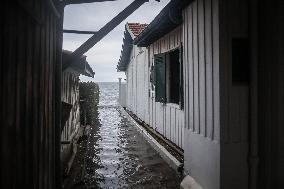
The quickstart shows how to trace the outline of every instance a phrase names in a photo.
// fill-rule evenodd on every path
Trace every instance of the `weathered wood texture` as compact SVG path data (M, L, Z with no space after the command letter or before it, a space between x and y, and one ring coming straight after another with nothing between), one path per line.
M163 104L155 101L155 95L153 90L151 90L150 77L150 70L154 60L154 54L163 53L180 47L181 41L181 26L163 37L147 48L141 48L134 46L131 56L130 63L126 72L127 76L127 107L134 113L142 120L148 124L158 132L181 148L183 148L184 115L182 110L180 109L179 105L173 104Z
M60 178L60 171L54 166L59 162L60 158L59 153L56 153L60 147L60 143L55 143L61 139L57 137L61 127L56 122L57 118L55 114L56 110L55 99L56 90L55 83L56 70L61 63L57 61L61 53L57 42L59 31L58 24L59 21L54 14L48 7L47 1L43 0L30 0L25 2L15 1L6 1L1 3L1 30L0 47L1 67L0 72L1 78L1 82L0 86L1 90L1 125L0 129L1 147L1 188L38 188L53 189L59 187L58 182Z
M236 82L232 74L236 71L232 64L241 64L241 62L233 62L236 57L232 56L235 51L233 42L237 40L248 40L249 35L248 30L248 23L249 19L248 14L248 2L244 0L237 1L231 0L226 1L222 0L220 3L220 18L220 87L220 114L221 156L223 160L221 166L221 185L225 188L248 188L248 183L249 165L247 160L249 143L248 139L249 123L249 81L241 82ZM249 61L250 56L247 56L245 61L249 64L250 60ZM239 74L245 74L244 72Z
M72 106L69 117L64 126L64 128L62 132L61 139L63 141L68 141L72 140L75 135L78 131L80 126L80 112L79 101L80 103L79 94L79 74L75 74L67 70L63 72L62 77L62 101L72 105ZM61 149L64 149L64 145L62 146L63 148Z
M284 109L284 30L284 1L280 0L273 1L273 2L266 0L266 1L259 3L259 37L258 46L259 52L258 79L258 103L259 113L258 118L259 128L259 171L258 188L264 189L273 188L277 189L284 188Z

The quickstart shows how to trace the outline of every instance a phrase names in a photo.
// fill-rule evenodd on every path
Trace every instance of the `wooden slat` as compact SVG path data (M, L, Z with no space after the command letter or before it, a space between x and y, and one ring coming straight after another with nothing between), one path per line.
M116 0L64 0L63 3L63 4L67 5L76 4L91 3L101 2L114 1L118 1Z
M198 1L194 1L196 2L193 2L193 19L192 17L193 23L193 71L194 91L193 89L194 95L194 102L193 100L194 106L194 128L193 130L198 133L200 133L200 126L199 115L200 111L199 106L199 63L198 49L199 51L198 44L198 8L197 10L198 4L197 6Z
M214 118L212 134L213 139L219 140L220 139L220 135L219 131L220 127L220 112L219 114L220 108L220 98L219 89L220 91L219 82L219 26L219 6L218 2L213 0L212 3L212 26L213 40L212 38L213 45L212 43L213 51L213 72L212 70L213 76L213 103L214 101L213 108L213 118Z
M188 78L187 82L189 83L188 86L188 91L189 96L188 103L186 103L189 107L188 112L189 110L189 122L190 128L193 132L195 129L195 124L194 119L195 113L194 104L195 106L194 99L195 101L194 94L194 60L193 53L194 55L193 40L193 12L192 7L191 5L188 9L188 13L187 15L189 24L188 25L188 29L187 38L188 44L187 46L188 60L187 64L189 65L188 68Z
M198 12L198 48L199 68L199 104L200 112L199 110L200 128L200 133L204 136L206 136L206 97L205 99L206 91L206 87L205 89L206 84L206 80L205 57L205 36L204 17L204 0L198 0L198 8L197 6Z
M186 100L184 99L188 99L188 87L187 76L188 78L187 71L187 65L188 67L187 60L187 42L185 40L185 36L187 32L187 22L186 11L183 11L183 16L184 24L182 28L182 32L183 50L182 55L183 63L182 68L183 66L183 84L184 98L183 102L186 103ZM184 104L184 108L185 114L188 114L188 106ZM185 122L186 128L188 125L188 117L186 117Z
M1 52L1 62L6 62L1 71L1 88L5 89L1 95L1 99L5 104L2 106L1 111L5 117L1 131L2 144L4 146L3 160L1 164L2 169L1 174L2 187L7 188L19 188L25 186L29 188L56 188L55 182L57 173L55 163L57 154L55 152L56 145L53 145L54 133L55 106L53 73L56 62L54 57L56 53L50 53L57 49L55 46L57 38L52 35L58 30L53 26L58 20L50 10L46 8L46 1L28 1L29 6L39 11L38 15L43 22L38 22L21 6L13 2L5 3L1 9L1 22L3 25L5 37L1 35L1 46L5 46L4 53ZM16 142L12 136L17 137ZM44 22L44 26L40 25ZM6 174L2 174L4 170Z
M170 139L171 141L175 141L175 139L174 130L177 129L175 122L176 118L175 109L176 108L168 107L170 111L170 118L171 116L170 125L170 129L169 127L170 133Z
M212 0L205 0L205 46L206 66L206 136L212 139L213 121L213 89L212 87L213 79L212 66L213 68L212 53L213 49L212 48Z

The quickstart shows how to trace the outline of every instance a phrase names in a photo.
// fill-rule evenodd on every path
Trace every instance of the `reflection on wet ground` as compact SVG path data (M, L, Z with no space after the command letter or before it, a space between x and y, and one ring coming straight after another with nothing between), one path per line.
M156 189L160 188L164 189L171 188L179 188L180 178L177 172L172 169L168 165L146 141L137 131L133 125L120 113L117 105L118 87L116 83L105 83L100 85L100 97L98 125L91 126L84 159L84 172L81 177L86 188L100 188L104 189L113 188L135 188Z

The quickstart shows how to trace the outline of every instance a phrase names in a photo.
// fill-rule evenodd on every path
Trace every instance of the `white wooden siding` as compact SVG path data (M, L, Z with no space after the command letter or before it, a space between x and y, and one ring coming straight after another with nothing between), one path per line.
M190 129L191 131L213 140L218 140L219 138L218 132L213 132L219 128L219 112L218 108L219 100L219 78L218 41L218 33L214 32L218 26L214 17L217 13L214 12L214 5L211 0L199 0L194 2L184 10L183 14L184 22L183 27L184 49L184 77L185 99L185 121L186 127Z
M172 104L166 104L155 102L155 96L154 91L151 90L150 77L150 69L154 59L153 58L154 54L157 54L169 51L180 47L181 43L182 35L182 27L179 27L174 30L157 41L151 45L147 48L139 48L134 45L129 65L127 69L127 108L136 114L139 118L145 122L151 127L181 148L183 148L184 115L184 111L180 109L178 105Z
M166 104L155 102L155 95L153 91L150 97L150 106L149 110L150 114L150 126L157 130L161 134L181 148L183 148L184 128L184 111L180 109L179 105L166 103ZM155 42L148 47L150 66L154 60L154 55L157 54L167 52L180 47L182 40L182 27L180 26ZM148 73L151 71L149 69Z
M183 63L184 71L184 102L185 116L184 157L185 171L190 173L204 188L210 188L215 189L220 188L220 113L219 104L220 104L219 69L219 0L195 0L183 10L183 19L182 36L184 43Z
M247 188L248 171L247 160L248 143L247 143L249 99L249 86L246 84L233 84L232 79L232 37L246 37L248 29L247 26L247 5L245 0L237 1L231 0L227 1L223 0L196 0L183 10L183 28L184 54L184 77L185 99L185 124L187 129L185 131L185 169L205 188ZM222 183L220 183L220 177L222 177Z

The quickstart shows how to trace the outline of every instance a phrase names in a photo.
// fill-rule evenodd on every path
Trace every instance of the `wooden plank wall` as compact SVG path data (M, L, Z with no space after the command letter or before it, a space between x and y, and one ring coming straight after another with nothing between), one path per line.
M0 74L1 78L0 85L1 90L0 94L1 104L1 124L0 128L1 148L1 188L31 188L52 189L57 188L56 184L60 178L60 172L56 167L60 161L60 157L58 151L60 147L59 139L60 125L56 125L56 121L60 115L55 115L56 109L55 97L56 91L57 66L61 65L57 58L61 55L61 49L57 48L58 42L58 23L59 21L48 7L47 1L43 0L30 0L25 2L19 1L2 1L0 10L1 14L0 18L1 26L0 48L1 65Z
M219 39L219 0L195 0L188 6L183 9L183 19L182 36L184 43L184 54L183 58L184 76L184 103L185 114L184 149L184 171L191 176L204 188L219 189L221 180L220 175L220 166L221 162L220 151L220 99L222 99L220 89L220 63L219 58L220 54Z
M74 135L78 130L80 126L80 118L79 97L79 76L78 74L74 74L68 71L64 71L62 75L62 101L68 103L72 105L69 118L66 122L63 130L61 136L61 140L64 141L70 141Z
M249 140L248 142L249 122L249 89L250 91L249 81L245 82L239 82L233 81L233 39L248 39L248 23L249 19L248 14L248 2L245 0L241 0L237 1L231 0L224 1L222 0L220 4L220 37L220 63L220 82L221 90L220 88L221 96L220 100L221 126L220 130L221 136L221 156L223 160L221 167L221 185L227 188L231 188L235 187L240 188L248 188L249 167L248 160ZM235 64L240 64L240 62L235 62ZM249 64L250 60L247 61Z
M181 148L183 148L184 118L184 111L180 109L179 105L155 102L155 96L154 91L151 91L149 102L149 122L151 127L152 127L161 134ZM154 55L157 54L167 52L174 49L179 48L182 42L182 27L180 26L163 37L152 44L148 47L149 57L149 61L148 65L152 65L154 60ZM150 73L150 68L149 66L147 72ZM148 89L150 89L150 85L149 83Z
M148 82L149 79L148 74L149 76L148 70L147 57L147 53L146 48L142 48L136 47L135 59L136 75L136 104L137 102L136 108L136 112L138 117L143 120L147 120L148 100L148 88L149 87L145 86L149 81Z
M140 48L136 46L133 46L129 65L126 72L127 76L127 107L134 113L142 120L144 120L147 124L148 111L148 86L147 88L149 78L148 74L147 53L146 48Z
M247 141L248 121L248 111L249 83L240 83L234 84L232 80L232 74L233 70L232 65L232 40L240 38L248 38L248 5L246 0L234 1L235 0L223 1L221 8L220 7L222 16L220 20L222 23L222 27L220 27L220 32L222 36L220 47L221 49L221 64L220 68L222 73L222 80L220 81L223 88L222 90L223 96L221 103L222 108L223 106L222 119L223 141L227 143L236 142ZM243 106L241 111L237 112L238 106Z
M184 142L189 144L189 149L185 149L186 159L185 168L190 169L205 188L211 186L214 188L224 187L225 188L247 188L248 184L248 166L247 162L248 148L248 133L249 89L247 84L233 84L232 77L232 38L243 38L247 37L247 9L245 1L196 0L183 11L184 21L183 36L185 41L184 46L185 51L184 55L185 97L185 124L189 130L187 135L189 140ZM213 174L220 174L219 183L214 181L213 177L204 177L205 172ZM214 147L221 149L219 153L213 152ZM210 168L215 166L221 171L219 172ZM197 143L200 148L208 149L207 152L197 148ZM205 157L194 157L198 153ZM216 158L214 159L206 158L206 156L211 156ZM200 161L196 161L195 158L200 158ZM199 164L203 161L203 165ZM191 165L187 164L189 161Z
M184 70L185 116L185 126L191 131L212 140L219 140L220 138L218 129L219 129L220 118L219 111L219 47L218 24L218 4L213 0L196 0L183 11L184 24L183 25L184 57Z
M284 188L284 109L284 30L284 1L280 0L271 1L267 0L259 3L259 21L258 46L258 97L258 112L259 150L259 176L257 188L266 189L272 188L279 189ZM265 15L260 13L265 12Z
M168 51L175 49L180 47L181 41L181 27L179 27L162 38L147 48L140 48L136 46L133 46L130 62L126 72L127 78L127 108L137 115L141 119L161 134L181 148L183 147L183 140L184 118L183 112L178 105L172 105L159 103L155 102L155 98L154 91L151 91L150 76L150 67L153 62L153 58L154 54L162 53Z
M137 113L136 110L136 76L135 78L136 71L136 67L134 63L135 59L134 58L134 49L132 49L131 55L130 62L128 66L126 74L127 76L127 107L132 110L135 114Z

